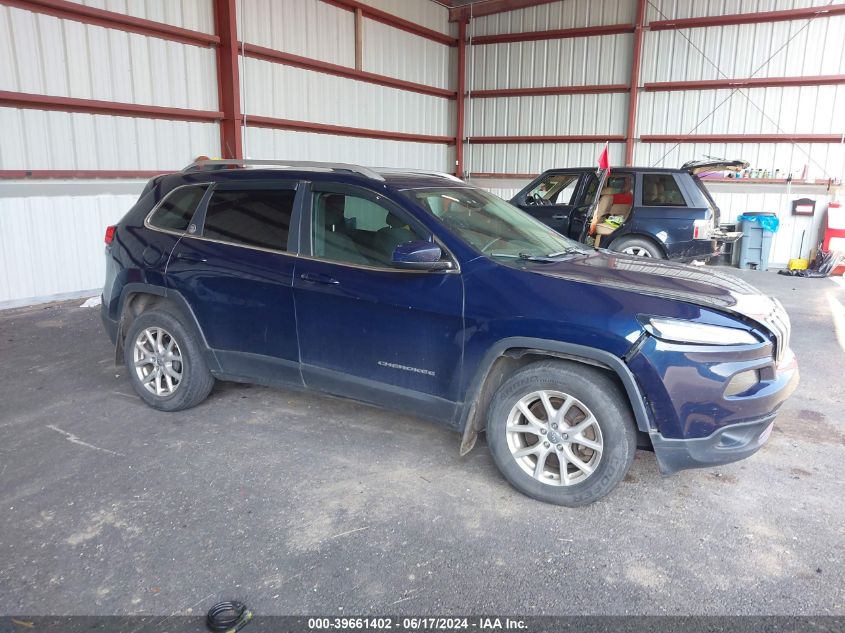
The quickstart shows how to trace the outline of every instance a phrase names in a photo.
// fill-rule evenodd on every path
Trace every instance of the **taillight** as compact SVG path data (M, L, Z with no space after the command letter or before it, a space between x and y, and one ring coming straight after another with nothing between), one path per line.
M110 245L114 239L116 231L117 226L107 226L105 233L104 241L106 245Z

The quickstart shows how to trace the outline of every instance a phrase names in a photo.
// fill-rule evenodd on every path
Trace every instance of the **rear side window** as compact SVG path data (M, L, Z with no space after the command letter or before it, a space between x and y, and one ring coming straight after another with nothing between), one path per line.
M295 189L245 189L243 190L220 190L213 193L207 207L203 233L204 237L232 243L282 251L286 251L291 220L294 206Z
M642 200L644 206L663 206L686 207L687 205L678 185L674 177L670 174L643 174L643 181Z
M169 193L149 219L149 225L165 230L183 232L187 230L194 213L206 190L206 186L189 186L176 189Z

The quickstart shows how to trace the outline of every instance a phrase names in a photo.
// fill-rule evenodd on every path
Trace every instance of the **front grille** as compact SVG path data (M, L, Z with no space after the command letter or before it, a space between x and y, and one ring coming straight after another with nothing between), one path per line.
M789 346L791 333L791 324L788 315L780 302L775 299L775 307L766 319L765 324L775 337L775 359L779 362L783 357L783 355Z

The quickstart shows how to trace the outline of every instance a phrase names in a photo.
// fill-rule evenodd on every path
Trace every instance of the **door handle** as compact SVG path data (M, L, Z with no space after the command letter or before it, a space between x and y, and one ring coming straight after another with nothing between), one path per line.
M188 253L180 252L176 253L176 258L181 261L188 263L206 263L207 259L199 256Z
M559 220L563 220L567 218L567 215L563 214L556 214L552 216L552 219Z
M341 282L327 275L320 273L310 273L304 273L300 275L300 278L305 281L316 283L332 285L337 285Z

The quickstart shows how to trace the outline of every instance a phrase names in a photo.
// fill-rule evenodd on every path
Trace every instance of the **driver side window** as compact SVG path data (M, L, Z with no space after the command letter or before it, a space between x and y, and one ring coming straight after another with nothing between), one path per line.
M393 267L392 258L396 246L409 241L429 239L408 223L403 215L389 209L374 201L362 196L330 192L314 192L312 207L312 233L313 255L320 258L339 262L380 267Z
M578 174L552 174L541 180L536 187L529 192L528 197L528 202L535 204L545 204L568 205L572 203L580 177Z

